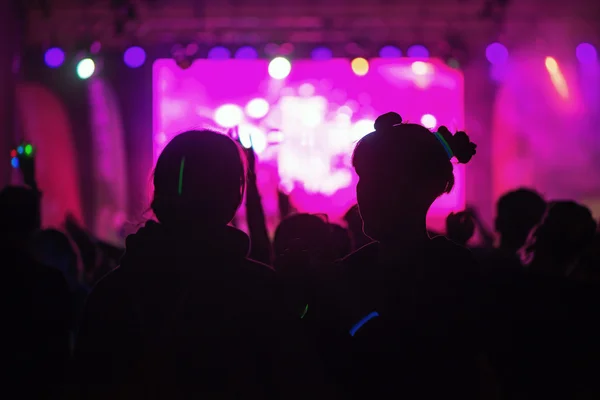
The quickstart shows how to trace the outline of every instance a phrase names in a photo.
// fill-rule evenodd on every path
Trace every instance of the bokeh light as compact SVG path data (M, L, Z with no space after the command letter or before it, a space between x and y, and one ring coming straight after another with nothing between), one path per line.
M29 156L30 155L33 153L33 146L31 144L27 144L24 149L24 153Z
M355 142L361 139L368 134L374 131L374 121L370 119L362 119L354 123L350 131L351 139Z
M431 129L435 128L437 124L437 120L436 119L433 115L429 114L424 114L421 118L421 124L425 127L429 129Z
M253 60L258 58L258 53L257 51L254 47L250 46L243 46L236 50L235 54L235 58L238 59L242 59Z
M546 57L545 61L545 65L549 73L554 73L558 72L558 64L556 60L552 57Z
M432 72L432 68L430 64L425 62L420 61L416 61L411 64L411 69L414 74L420 76L426 75Z
M208 59L219 60L225 60L230 58L231 56L231 52L228 48L220 46L216 46L209 50L207 57Z
M17 149L17 153L19 154L23 154L24 152L24 147L22 146L18 146Z
M333 57L333 53L329 48L325 47L316 47L316 48L312 50L311 55L312 60L317 61L322 61L329 60Z
M588 43L582 43L577 46L576 51L576 56L579 61L584 64L593 63L597 61L597 50L592 44Z
M267 145L267 139L265 133L259 128L253 125L247 124L243 124L238 128L239 140L243 147L248 148L253 148L256 154L260 154L266 149Z
M19 161L17 157L13 157L11 160L11 166L14 168L19 168Z
M94 73L95 71L95 64L93 60L89 58L85 58L81 60L78 62L76 69L77 74L80 79L87 79L91 77Z
M249 117L257 119L262 118L268 114L269 110L269 103L265 99L261 98L256 98L248 102L245 109L246 113Z
M369 70L369 63L365 58L359 57L354 59L353 59L351 63L351 67L354 73L359 76L363 76L367 74Z
M123 57L125 64L131 68L136 68L140 67L145 63L146 59L146 53L141 47L135 46L127 49L124 53Z
M398 47L390 45L389 45L382 47L379 52L379 57L384 58L397 58L402 57L402 53L400 49Z
M55 47L54 48L50 48L45 52L44 59L47 66L51 68L56 68L60 67L63 63L65 59L65 54L63 50L59 48Z
M291 70L291 64L286 58L282 57L276 57L269 63L268 70L269 74L273 79L280 80L284 79L290 74Z
M430 53L426 47L422 45L414 45L409 47L407 51L407 55L408 57L417 58L428 58Z
M497 65L505 63L508 59L509 55L508 49L501 43L496 42L487 46L486 51L486 57L488 61L492 64Z
M243 113L242 109L238 106L234 104L226 104L218 108L217 108L214 114L214 121L222 127L227 128L231 128L240 124L243 119Z

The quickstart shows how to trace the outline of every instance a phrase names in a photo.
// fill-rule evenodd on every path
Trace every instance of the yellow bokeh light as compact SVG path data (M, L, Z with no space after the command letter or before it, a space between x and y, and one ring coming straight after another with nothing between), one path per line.
M355 74L359 76L363 76L367 74L369 70L369 64L367 60L364 58L360 57L352 60L351 65L352 69Z
M558 64L556 60L552 57L546 57L545 61L545 65L547 69L550 73L556 73L558 70Z

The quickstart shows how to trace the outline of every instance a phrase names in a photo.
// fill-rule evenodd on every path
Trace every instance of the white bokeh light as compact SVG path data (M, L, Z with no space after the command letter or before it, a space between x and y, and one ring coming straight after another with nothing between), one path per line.
M304 83L298 88L298 92L301 96L305 97L309 97L314 95L315 91L315 87L312 84L308 83Z
M268 114L269 110L269 103L265 99L261 98L256 98L248 102L245 109L246 113L249 117L257 119L262 118Z
M279 80L285 79L289 75L291 71L291 64L286 58L282 57L276 57L269 63L268 68L269 75L274 79Z
M267 139L265 133L259 128L253 125L249 124L241 124L238 131L240 141L243 147L248 148L253 148L256 154L260 154L266 149L267 145Z
M429 129L433 129L437 125L437 121L435 117L433 115L429 114L424 114L421 118L421 124L425 127Z
M430 64L425 62L419 61L417 61L412 63L411 68L412 72L416 75L423 76L421 75L426 75L430 73L432 68Z
M89 58L85 58L78 62L76 69L77 73L77 74L80 79L87 79L91 77L94 73L95 71L95 64L93 60Z
M363 119L358 121L352 126L351 131L351 136L353 141L357 141L361 139L368 134L374 131L374 121L369 119Z
M226 104L216 109L214 116L214 121L222 127L227 128L231 128L240 124L243 118L243 113L242 109L238 106L233 104Z

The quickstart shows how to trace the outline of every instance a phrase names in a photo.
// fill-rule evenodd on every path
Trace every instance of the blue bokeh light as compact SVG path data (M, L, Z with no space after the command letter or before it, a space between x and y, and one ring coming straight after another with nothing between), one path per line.
M123 57L125 64L131 68L136 68L140 67L145 63L146 59L146 52L141 47L135 46L127 49L124 53Z
M64 62L65 58L65 54L63 50L57 47L53 47L48 49L45 53L44 58L46 65L51 68L57 68L61 66Z

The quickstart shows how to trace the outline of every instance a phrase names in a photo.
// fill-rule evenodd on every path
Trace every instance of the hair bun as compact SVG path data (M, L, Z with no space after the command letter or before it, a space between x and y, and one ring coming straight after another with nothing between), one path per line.
M467 164L476 153L476 144L470 141L469 136L463 131L456 132L454 135L444 126L442 126L438 129L438 133L446 140L452 151L453 155L457 159L459 163Z
M398 125L402 123L402 117L398 113L394 112L389 112L379 116L375 121L374 125L375 131L380 131Z

